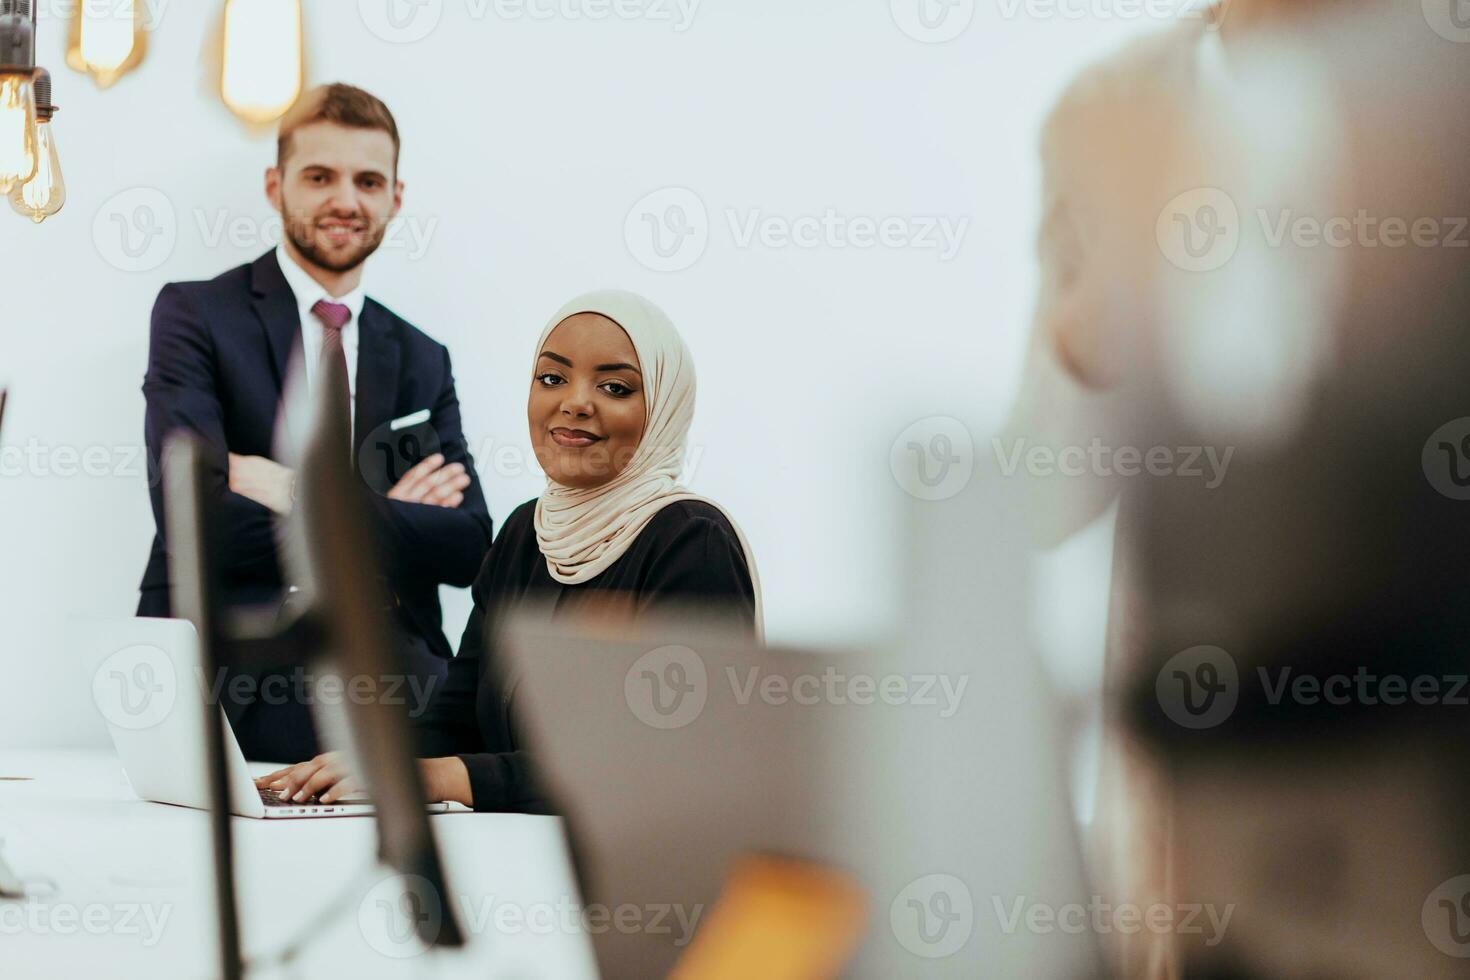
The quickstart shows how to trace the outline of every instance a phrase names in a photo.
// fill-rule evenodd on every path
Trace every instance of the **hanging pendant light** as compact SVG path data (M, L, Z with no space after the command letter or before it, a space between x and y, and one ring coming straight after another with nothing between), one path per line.
M303 88L303 59L302 16L300 0L226 0L222 43L221 94L226 105L241 119L256 125L269 124L280 118L295 102Z
M31 219L38 224L61 210L65 201L65 189L51 121L58 108L53 104L51 75L44 69L37 69L34 84L35 99L37 104L36 139L38 166L35 174L28 182L14 186L9 195L9 202L16 212Z
M105 4L75 0L75 9L70 20L66 60L71 68L90 75L100 88L108 88L142 61L147 47L147 33L144 23L144 3L139 0L110 0Z
M39 157L36 140L37 111L33 88L34 67L34 34L35 16L30 0L3 0L0 4L0 194L9 194L14 187L31 179L37 171Z

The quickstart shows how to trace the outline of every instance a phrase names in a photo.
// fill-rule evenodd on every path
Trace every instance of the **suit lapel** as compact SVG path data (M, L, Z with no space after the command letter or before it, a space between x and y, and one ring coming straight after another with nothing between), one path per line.
M388 313L370 298L365 302L359 326L359 342L355 414L356 440L359 446L373 430L390 422L396 406L401 358L401 349L398 334Z
M296 298L280 269L274 250L260 257L252 266L252 306L264 329L270 351L278 394L282 389L292 351L300 344L301 326Z

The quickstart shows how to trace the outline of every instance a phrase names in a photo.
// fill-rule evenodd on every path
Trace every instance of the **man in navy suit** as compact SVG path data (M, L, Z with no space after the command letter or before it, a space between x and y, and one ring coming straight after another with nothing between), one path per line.
M307 92L280 125L277 164L266 172L265 191L283 220L283 242L277 249L209 281L166 284L153 309L146 381L146 444L156 461L170 432L188 429L206 442L213 493L224 519L222 598L232 606L281 602L286 586L277 552L277 523L293 510L295 474L272 457L288 364L298 356L314 392L327 358L346 362L355 457L375 513L376 529L410 676L404 679L370 679L382 697L396 696L418 711L446 670L452 650L443 633L438 586L470 587L491 541L492 523L465 441L448 351L363 292L364 261L379 247L402 202L403 185L397 178L399 136L393 117L383 102L358 88L334 84ZM210 678L248 757L284 762L311 758L318 750L310 716L311 692L304 667L285 665L276 671L231 671L228 678ZM141 585L140 616L171 615L162 487L150 491L158 531Z

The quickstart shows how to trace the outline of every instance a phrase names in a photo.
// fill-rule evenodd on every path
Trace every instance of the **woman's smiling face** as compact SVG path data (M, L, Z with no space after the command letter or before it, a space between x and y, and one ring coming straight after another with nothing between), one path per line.
M631 340L616 322L598 313L578 313L563 320L550 332L538 354L529 399L528 414L533 450L540 464L552 481L570 488L591 489L608 483L624 470L637 450L646 420L646 404L640 363Z

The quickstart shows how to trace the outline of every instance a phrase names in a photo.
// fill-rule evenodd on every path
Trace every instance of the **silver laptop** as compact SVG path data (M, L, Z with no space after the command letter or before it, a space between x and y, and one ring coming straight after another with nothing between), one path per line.
M134 792L143 800L201 809L209 809L204 703L207 686L202 683L197 635L191 623L181 620L141 618L107 625L97 633L107 652L93 675L93 698L105 720ZM220 706L211 710L223 727L232 814L263 819L344 817L373 815L374 807L365 798L330 804L278 800L273 791L257 789L252 779L283 767L272 763L248 763ZM425 804L431 814L458 808L446 803Z
M604 930L594 937L601 969L608 978L663 976L693 948L683 926L714 921L751 856L775 855L847 874L865 893L868 926L842 976L1086 978L1100 974L1099 936L1056 924L1087 908L1090 895L1073 818L1052 693L1027 640L1026 549L1013 510L1016 489L979 478L953 500L911 503L906 528L910 554L901 634L860 651L768 650L688 624L651 630L636 638L580 633L526 618L507 626L500 642L515 676L518 716L552 795L566 811L590 901L614 908L673 909L660 930Z

